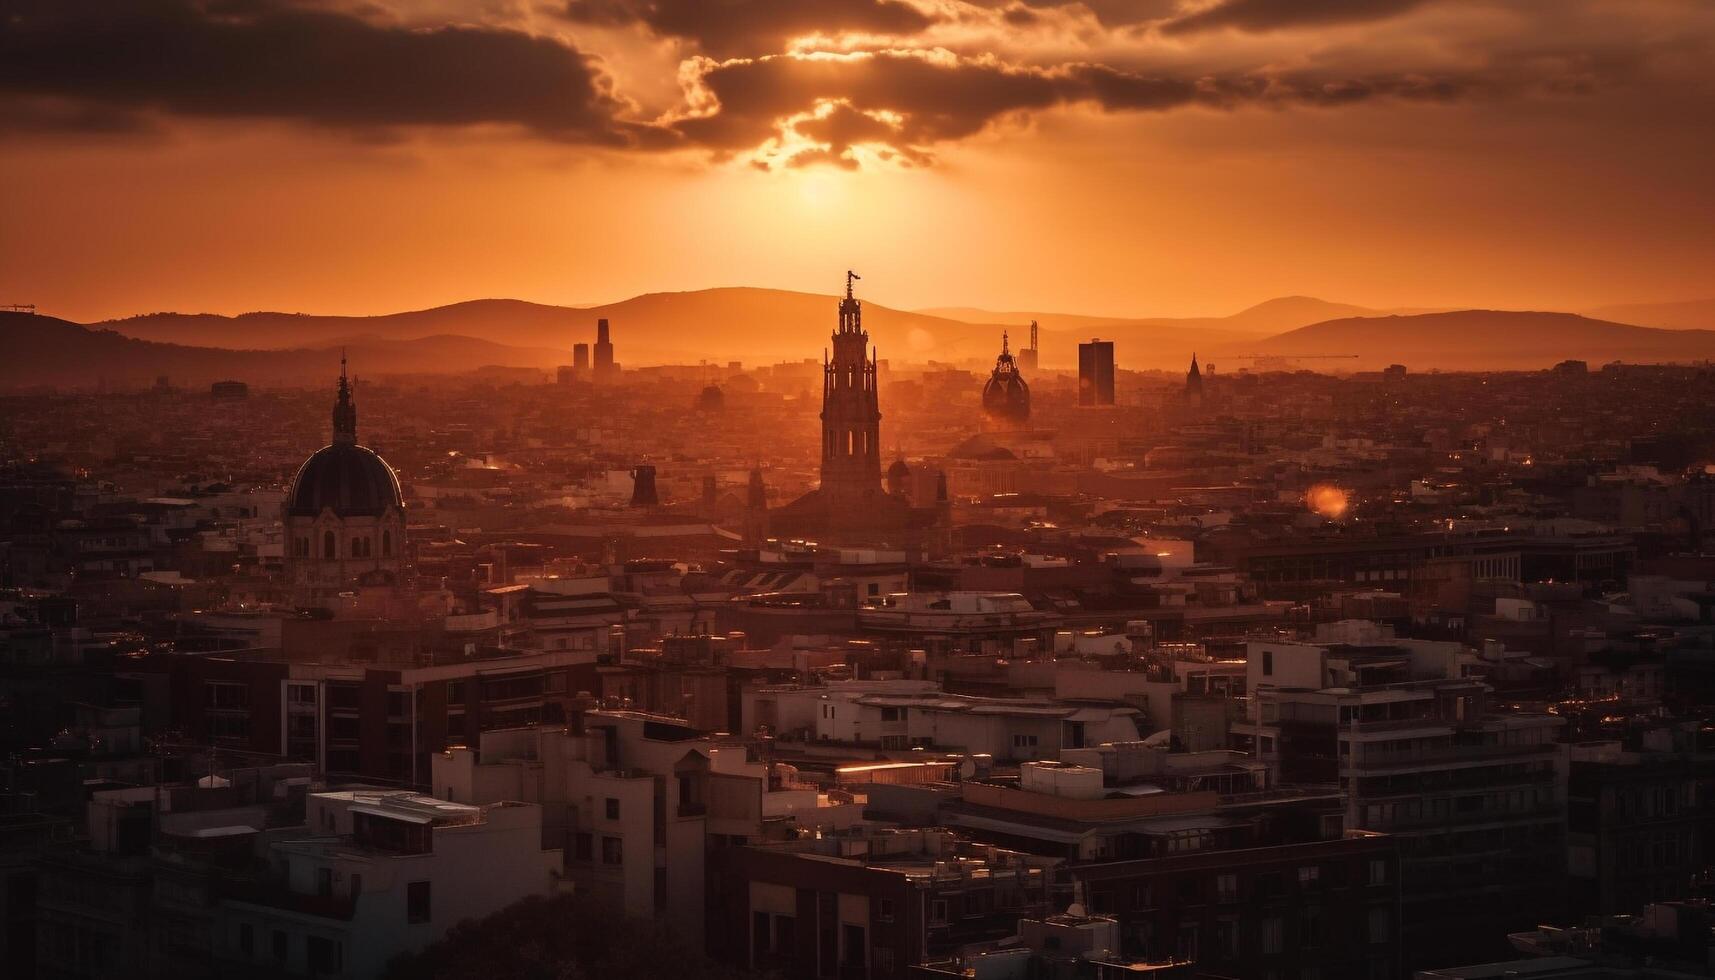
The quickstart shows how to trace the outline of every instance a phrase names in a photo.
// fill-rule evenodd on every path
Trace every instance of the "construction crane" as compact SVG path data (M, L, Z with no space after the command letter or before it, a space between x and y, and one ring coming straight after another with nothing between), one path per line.
M36 304L5 304L0 306L0 310L11 312L27 313L32 315L36 313L37 309Z

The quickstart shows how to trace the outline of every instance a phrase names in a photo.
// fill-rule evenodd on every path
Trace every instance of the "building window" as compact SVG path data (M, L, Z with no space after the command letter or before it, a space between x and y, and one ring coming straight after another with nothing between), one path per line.
M382 552L384 557L391 557L393 553L393 548L390 530L384 530L381 537L382 545Z
M587 862L593 859L593 836L589 833L579 832L574 834L574 860Z
M766 912L756 910L753 914L753 934L752 943L754 956L772 952L771 937L771 916Z
M431 881L414 881L407 884L407 921L412 924L427 923L431 918Z
M337 552L335 535L332 530L324 531L323 544L324 559L332 559L337 557Z
M1380 859L1371 859L1368 864L1368 883L1373 886L1386 884L1388 879L1388 870L1387 861Z
M1321 909L1314 907L1310 907L1301 910L1299 919L1300 931L1300 947L1304 949L1312 949L1318 947L1322 940L1322 932Z
M1370 909L1368 915L1368 941L1373 944L1383 944L1389 941L1391 929L1391 918L1390 909L1385 906L1377 906Z
M605 818L611 821L616 821L620 819L620 801L616 798L609 798L605 799Z
M306 956L308 971L313 975L330 975L342 972L342 944L324 937L311 935L306 938Z
M603 864L617 865L623 863L621 838L606 836L602 838L602 860Z
M1217 900L1222 903L1232 903L1238 901L1238 891L1237 878L1235 874L1222 874L1217 876L1216 883Z
M1266 649L1262 651L1262 674L1265 676L1273 676L1273 652Z
M841 946L841 966L861 969L865 966L867 958L866 928L861 925L846 923L842 925Z
M274 930L272 934L272 951L275 961L283 962L288 959L289 951L289 943L288 936L283 930Z
M1283 947L1283 919L1278 916L1269 916L1262 920L1260 940L1261 952L1265 954L1279 954Z
M244 958L249 959L254 956L254 926L249 923L241 923L239 929L238 946Z
M931 902L931 909L930 920L932 924L945 924L948 920L948 904L946 900L942 899L937 899Z
M895 914L895 902L891 899L880 899L878 902L878 920L885 922L889 922L893 921Z
M1320 883L1320 866L1300 866L1298 870L1298 881L1301 888L1308 889L1315 889Z
M1038 736L1034 735L1015 734L1012 739L1014 748L1035 748L1038 744Z
M1176 953L1176 959L1195 961L1199 958L1199 933L1198 926L1194 923L1181 923L1177 934Z
M1132 909L1137 910L1143 910L1152 907L1152 889L1149 883L1141 883L1133 886L1132 895Z
M1219 957L1225 959L1235 959L1239 956L1238 929L1237 921L1233 919L1221 919L1214 922L1214 934L1215 954Z

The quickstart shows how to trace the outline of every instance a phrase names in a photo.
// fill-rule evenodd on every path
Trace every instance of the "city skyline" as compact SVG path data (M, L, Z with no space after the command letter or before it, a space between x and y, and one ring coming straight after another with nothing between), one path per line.
M1124 980L1715 980L1715 125L1715 0L8 0L0 14L0 976L8 980Z

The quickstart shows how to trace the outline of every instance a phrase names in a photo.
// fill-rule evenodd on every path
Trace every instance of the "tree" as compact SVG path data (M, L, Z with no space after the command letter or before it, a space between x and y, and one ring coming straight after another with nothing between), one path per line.
M719 966L653 921L627 917L621 912L582 895L566 894L550 897L532 896L485 917L453 925L443 939L414 954L404 954L388 965L385 980L622 980L757 980L754 974Z

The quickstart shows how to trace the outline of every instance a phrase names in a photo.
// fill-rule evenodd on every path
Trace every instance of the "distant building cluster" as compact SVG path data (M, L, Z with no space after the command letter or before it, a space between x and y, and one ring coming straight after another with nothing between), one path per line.
M1078 343L1076 373L1043 368L1036 323L1018 353L1004 333L991 370L883 359L849 275L823 355L772 365L625 366L605 318L550 385L339 373L330 393L245 387L9 398L0 416L0 951L6 977L279 976L366 978L525 898L571 892L664 928L735 972L793 979L1710 977L1715 875L1715 459L1715 373L1706 367L1561 366L1506 375L1220 371L1193 357L1183 375L1121 370L1111 340Z

